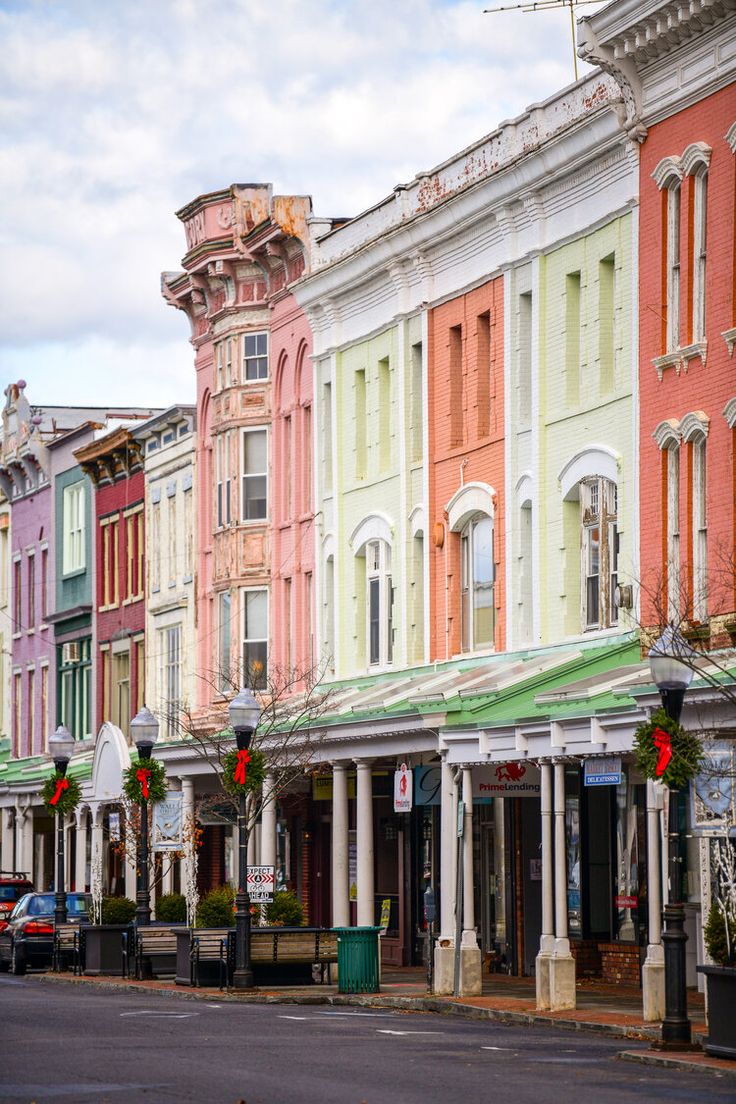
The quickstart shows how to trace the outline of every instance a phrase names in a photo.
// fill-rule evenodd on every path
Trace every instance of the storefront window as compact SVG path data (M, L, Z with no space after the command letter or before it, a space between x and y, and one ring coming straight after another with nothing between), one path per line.
M575 770L566 772L565 822L566 828L568 933L571 938L582 938L581 875L580 822L579 773Z
M645 786L633 784L630 776L631 768L625 765L622 774L622 782L615 790L614 833L613 938L628 942L639 942L639 926L644 911L640 906L641 883L643 872L639 846L644 847L645 835Z

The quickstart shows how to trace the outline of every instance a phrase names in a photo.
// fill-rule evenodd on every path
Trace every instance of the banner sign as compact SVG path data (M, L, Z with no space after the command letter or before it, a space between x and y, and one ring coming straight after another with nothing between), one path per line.
M709 740L704 742L704 759L701 771L693 780L690 788L692 808L692 823L694 833L698 835L736 835L736 756L732 743L723 741Z
M275 885L275 866L249 866L247 874L247 889L251 902L262 903L272 903Z
M111 812L108 814L109 842L119 842L121 837L120 834L120 814L117 812Z
M182 797L182 792L170 792L165 799L154 804L152 808L152 851L157 852L178 852L183 850Z
M411 812L412 806L413 775L407 768L406 763L402 763L400 769L394 772L394 812L399 813Z
M617 786L622 784L621 757L602 757L584 760L584 786L591 786L612 785Z
M529 763L517 762L475 765L472 769L473 804L489 804L493 797L539 797L541 789L539 768ZM441 767L432 765L414 768L414 804L419 805L441 805Z

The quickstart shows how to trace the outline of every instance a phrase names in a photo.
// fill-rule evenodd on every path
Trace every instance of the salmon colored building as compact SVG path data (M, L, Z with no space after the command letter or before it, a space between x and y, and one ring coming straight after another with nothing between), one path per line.
M429 361L427 399L429 446L429 517L434 520L429 564L431 617L430 658L434 662L462 654L505 649L505 601L502 551L505 543L504 520L504 448L503 277L498 277L429 311Z

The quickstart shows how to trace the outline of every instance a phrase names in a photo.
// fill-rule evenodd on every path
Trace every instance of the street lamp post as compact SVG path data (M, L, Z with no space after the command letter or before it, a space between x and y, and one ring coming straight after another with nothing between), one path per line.
M663 911L664 929L662 933L664 948L665 1013L662 1025L662 1044L671 1049L687 1048L692 1045L691 1024L687 1014L686 967L686 949L687 935L684 930L685 915L681 894L682 879L680 869L678 791L671 789L669 796L668 837L669 900ZM692 660L695 654L677 628L670 624L650 649L649 658L652 677L659 690L664 710L674 721L679 722L686 692L693 677Z
M141 797L140 806L140 827L136 865L137 870L136 889L136 903L135 922L137 926L148 926L151 920L148 861L148 804L145 798ZM151 711L144 705L130 724L132 738L137 748L140 762L145 762L150 760L153 747L158 737L159 723Z
M252 988L254 984L250 953L251 918L250 911L250 899L247 887L247 855L248 835L246 813L246 794L244 788L239 794L238 827L238 889L236 897L236 948L233 987L240 989ZM251 689L241 689L229 706L230 722L235 734L238 751L247 750L260 718L261 709Z
M55 901L54 920L57 925L66 922L67 918L65 883L65 858L64 817L57 807L55 816L57 836L57 866L55 890ZM56 771L64 778L74 749L75 742L73 737L64 725L60 724L57 729L48 739L49 751L54 762Z

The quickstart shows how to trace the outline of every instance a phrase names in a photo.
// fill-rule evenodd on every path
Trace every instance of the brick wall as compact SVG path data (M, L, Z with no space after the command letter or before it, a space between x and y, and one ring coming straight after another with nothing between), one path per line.
M605 983L630 987L639 987L641 983L640 956L640 949L637 945L618 943L598 943L598 949L601 959L601 980Z

